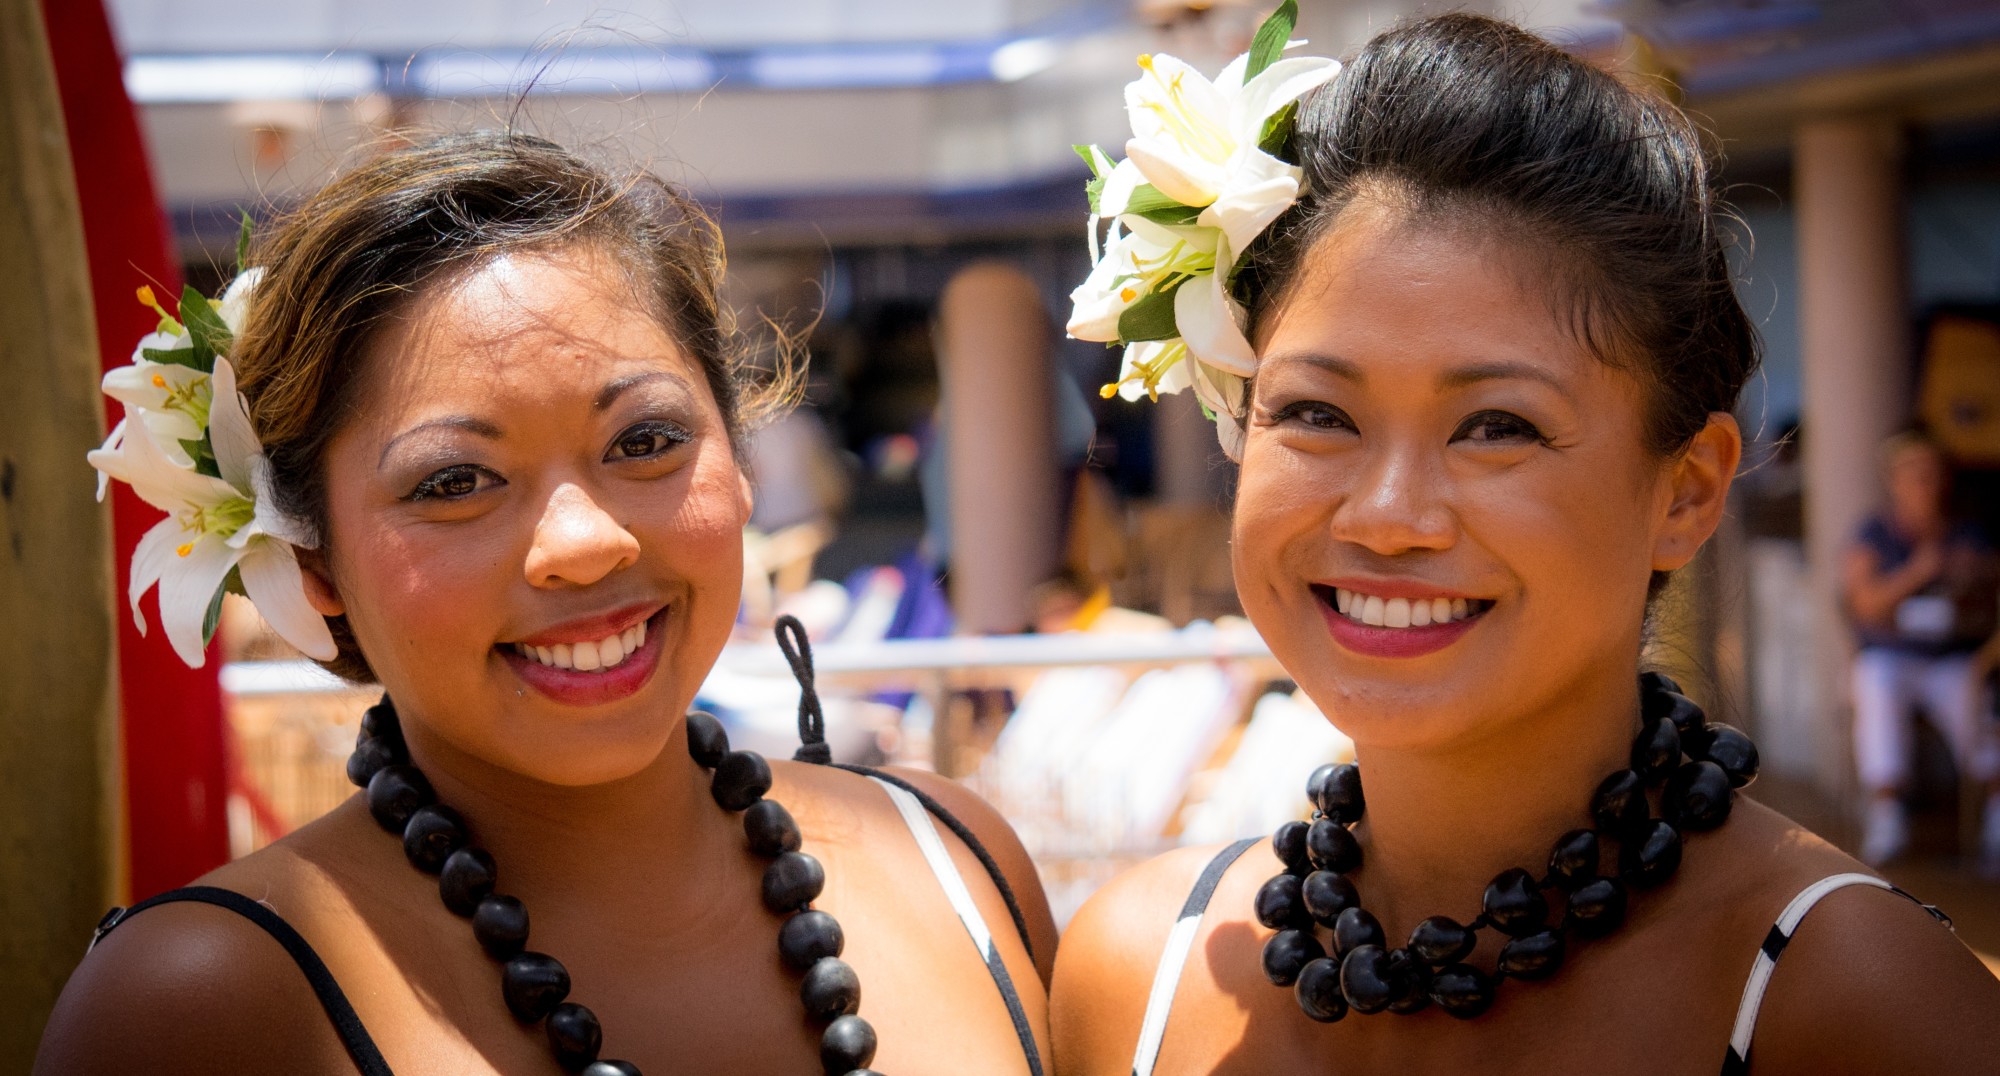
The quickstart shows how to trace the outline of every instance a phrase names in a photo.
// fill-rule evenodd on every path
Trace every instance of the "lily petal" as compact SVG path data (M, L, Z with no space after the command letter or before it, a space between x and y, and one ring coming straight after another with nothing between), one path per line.
M264 267L254 267L245 270L233 279L217 303L217 312L232 334L240 333L247 312L252 292L261 281L265 272Z
M1263 125L1270 116L1337 76L1342 66L1337 60L1315 57L1278 59L1231 97L1229 127L1240 139L1254 145L1261 136Z
M176 653L192 668L202 667L205 659L205 643L202 630L208 608L228 573L242 555L241 551L230 549L223 541L204 535L192 543L186 556L175 555L176 563L168 564L160 579L159 603L163 625Z
M280 541L264 538L252 543L238 564L246 592L265 620L279 636L310 657L323 661L332 660L339 653L324 618L305 597L302 573L291 547Z
M1192 355L1203 362L1244 378L1254 375L1257 357L1242 330L1248 314L1224 292L1219 274L1209 273L1190 280L1175 293L1175 321Z
M1099 215L1107 217L1115 217L1125 212L1137 187L1147 180L1136 164L1128 158L1109 170L1099 194Z
M268 459L260 454L251 461L254 514L253 527L259 533L268 535L299 549L315 549L318 544L310 526L305 522L283 511L277 502L270 478L270 465Z
M1241 420L1245 405L1245 380L1205 363L1190 360L1193 387L1198 399L1214 414L1218 442L1230 460L1241 462L1246 433Z
M1254 148L1243 157L1242 164L1232 176L1230 188L1205 209L1197 221L1202 226L1219 229L1227 238L1229 250L1242 251L1297 200L1301 169Z
M1214 200L1227 178L1221 164L1180 150L1175 145L1142 141L1135 138L1126 144L1127 156L1144 178L1168 197L1189 206L1204 207Z
M217 357L212 375L212 398L209 417L210 440L222 478L243 494L251 494L251 459L261 454L261 448L247 413L247 405L237 389L233 368L226 358Z
M183 529L173 517L162 520L147 531L135 548L131 563L131 576L128 587L128 598L137 630L142 637L147 634L148 626L141 609L141 598L176 560L175 550L182 541Z

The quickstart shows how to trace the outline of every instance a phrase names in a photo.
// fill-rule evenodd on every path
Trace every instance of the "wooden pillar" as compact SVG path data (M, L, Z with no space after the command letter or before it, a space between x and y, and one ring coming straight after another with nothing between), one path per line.
M1911 396L1910 327L1904 253L1905 211L1901 190L1902 130L1891 118L1842 117L1808 121L1797 130L1794 147L1794 188L1798 241L1805 530L1815 671L1825 693L1813 709L1819 720L1811 769L1817 786L1835 796L1852 787L1848 695L1852 642L1838 603L1840 558L1861 520L1882 502L1876 446L1908 419Z
M28 1072L45 1019L115 889L115 764L116 679L108 514L94 499L95 476L82 459L104 436L96 382L98 362L84 244L63 121L37 0L0 0L0 252L0 367L8 386L0 395L0 638L6 669L0 676L0 970L0 1072Z

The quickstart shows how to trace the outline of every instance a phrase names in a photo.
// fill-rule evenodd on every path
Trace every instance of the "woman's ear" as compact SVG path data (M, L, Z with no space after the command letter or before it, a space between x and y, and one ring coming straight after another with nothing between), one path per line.
M298 550L298 556L306 598L315 611L326 617L336 617L344 615L344 603L331 580L323 555L318 550Z
M1670 465L1669 498L1666 514L1656 538L1652 566L1655 571L1673 571L1686 565L1715 531L1726 507L1728 493L1741 457L1742 446L1740 430L1732 414L1714 411L1689 445Z
M738 474L739 488L739 499L740 517L744 524L748 524L754 509L754 494L752 484L747 474L740 470Z

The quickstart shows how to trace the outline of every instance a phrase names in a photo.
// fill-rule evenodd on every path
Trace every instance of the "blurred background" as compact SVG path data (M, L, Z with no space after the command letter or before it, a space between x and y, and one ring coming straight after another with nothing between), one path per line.
M806 406L756 436L757 499L740 631L700 698L742 741L784 756L796 742L796 693L768 631L777 612L794 612L812 629L836 753L847 759L930 767L967 780L1009 815L1037 858L1061 918L1112 872L1172 845L1260 833L1301 811L1304 774L1352 748L1285 679L1235 605L1226 550L1232 470L1188 395L1153 406L1099 398L1118 353L1061 337L1067 292L1088 270L1078 142L1118 148L1128 133L1120 93L1140 52L1167 51L1211 71L1246 47L1264 0L463 0L49 0L41 5L81 200L90 277L104 356L118 364L149 319L128 298L141 280L179 277L213 295L232 265L240 216L267 217L398 132L513 126L656 170L691 189L719 219L730 255L729 298L747 323L797 335L811 355ZM1710 129L1742 227L1741 294L1767 345L1740 417L1753 441L1725 528L1665 603L1651 655L1719 718L1749 729L1764 752L1760 796L1851 849L1863 838L1848 672L1856 644L1840 602L1842 564L1859 524L1886 504L1877 444L1917 422L1929 429L1953 471L1948 511L1990 530L2000 517L2000 9L1995 0L1531 0L1426 5L1415 0L1303 0L1298 37L1337 57L1403 16L1444 8L1490 10L1677 100ZM73 761L102 785L21 760L114 860L79 884L105 901L46 894L41 923L176 886L315 817L352 792L342 771L360 709L374 700L295 659L233 598L210 667L189 674L118 614L118 725L93 703L108 753ZM1889 875L1955 914L1967 943L2000 954L2000 887L1976 871L1984 796L1937 732L1919 720L1903 800L1910 831ZM115 539L126 552L152 519L121 501ZM36 853L0 851L0 872L28 871ZM163 226L157 261L130 252Z

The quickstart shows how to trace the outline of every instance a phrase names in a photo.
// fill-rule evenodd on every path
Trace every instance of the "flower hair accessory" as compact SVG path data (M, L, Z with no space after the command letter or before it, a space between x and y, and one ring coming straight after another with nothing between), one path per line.
M141 539L133 555L128 595L140 634L148 629L138 601L157 583L161 619L174 650L190 667L200 667L219 619L223 595L231 591L249 597L279 636L311 657L330 661L338 652L323 617L308 603L295 550L315 546L309 530L278 509L271 491L268 462L251 424L227 354L263 270L240 271L219 300L209 300L190 286L183 290L177 316L166 313L147 286L138 290L139 299L162 316L157 330L140 339L130 364L105 374L102 391L124 404L125 414L101 447L87 454L88 462L99 471L100 501L111 478L127 483L143 500L168 514Z
M1250 51L1231 62L1213 82L1176 58L1164 55L1140 56L1141 77L1124 88L1133 136L1125 145L1126 159L1115 164L1096 146L1075 147L1091 167L1089 232L1095 268L1071 294L1073 311L1066 330L1074 338L1126 346L1119 379L1101 393L1134 399L1193 388L1230 458L1239 458L1244 434L1240 421L1245 385L1255 370L1256 356L1244 333L1248 313L1229 291L1243 250L1298 199L1302 169L1276 156L1290 136L1298 99L1338 74L1338 61L1315 57L1282 58L1298 16L1295 0L1287 0L1257 31Z

